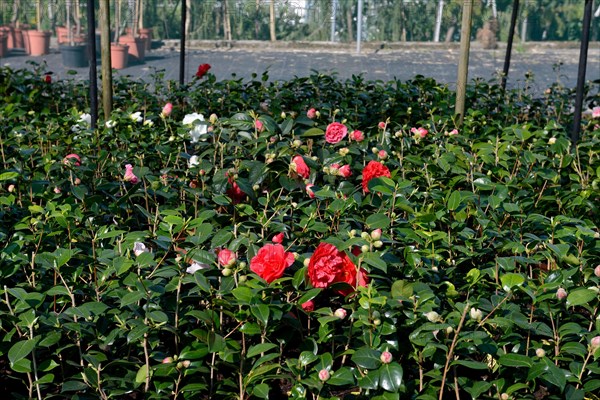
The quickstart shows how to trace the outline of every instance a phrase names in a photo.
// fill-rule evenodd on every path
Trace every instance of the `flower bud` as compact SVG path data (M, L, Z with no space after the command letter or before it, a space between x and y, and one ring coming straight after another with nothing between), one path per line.
M567 296L567 291L563 288L559 288L558 290L557 288L556 297L560 300L564 300Z
M374 242L373 245L376 248L381 248L383 246L383 242L380 240L378 240Z
M282 111L280 116L281 116L282 119L285 119L286 117L286 113Z
M209 118L209 122L212 124L215 124L218 120L218 116L214 113L212 114L211 114Z
M480 321L481 321L483 316L482 311L476 308L471 308L470 311L470 315L471 319L472 319L479 322Z
M594 272L595 276L600 278L600 265L597 265L595 269L594 268Z
M226 277L231 276L233 272L231 268L224 268L222 271L222 275Z
M168 364L173 362L174 361L173 357L165 357L162 361L163 364Z
M536 356L540 358L543 358L544 357L546 353L544 349L540 348L539 348L537 349L536 350Z
M388 351L385 351L381 353L380 359L383 364L390 364L393 358L392 354Z
M441 320L441 319L438 313L434 311L430 311L430 312L425 313L425 317L431 322L437 322Z
M365 253L369 251L370 249L368 245L364 245L362 246L361 247L361 253Z
M557 138L553 137L549 139L548 142L551 145L556 143L556 139Z
M376 229L372 231L370 235L373 240L380 240L382 235L382 230L380 229Z
M334 313L335 316L342 320L346 318L347 314L347 312L346 310L342 308L338 308Z
M10 184L7 189L10 193L14 192L15 188L15 185L14 184Z
M304 311L308 312L310 312L314 311L315 307L314 301L310 300L306 302L302 304L301 303L301 307Z
M361 232L361 238L365 240L368 240L370 236L368 232L363 232L365 231Z
M593 351L594 351L599 348L600 348L600 336L596 336L592 338L590 344Z
M323 369L319 371L318 375L320 380L322 381L326 381L330 378L330 374L328 370L327 369Z

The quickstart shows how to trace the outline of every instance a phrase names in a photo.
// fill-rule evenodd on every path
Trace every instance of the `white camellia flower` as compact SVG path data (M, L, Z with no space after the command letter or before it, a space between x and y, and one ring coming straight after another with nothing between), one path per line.
M206 136L208 132L208 128L206 124L202 123L203 124L198 124L193 127L190 131L191 141L193 143L197 143L198 141L203 139L203 136Z
M143 121L143 125L146 126L150 126L150 127L154 126L154 122L151 120L147 119Z
M112 120L109 120L105 122L105 126L108 128L112 128L116 126L116 121Z
M202 114L194 113L185 115L182 124L185 125L191 125L190 135L192 143L196 143L204 138L202 137L208 134L208 126Z
M82 129L90 128L91 124L91 115L88 113L81 113L79 118L77 121L76 125L73 126L71 130L74 132L78 132Z
M135 122L142 122L143 118L142 119L141 112L140 111L130 114L130 118Z
M190 125L195 123L196 121L203 122L205 121L203 114L193 113L192 114L188 114L184 116L184 118L182 122L183 125Z
M189 168L191 168L199 165L200 162L198 156L196 155L192 155L194 156L191 156L188 162Z
M134 244L133 251L136 256L138 256L145 252L149 251L148 250L144 243L140 242L135 242Z
M190 274L194 274L196 272L200 270L209 268L209 265L203 263L199 263L195 261L186 269L186 273Z

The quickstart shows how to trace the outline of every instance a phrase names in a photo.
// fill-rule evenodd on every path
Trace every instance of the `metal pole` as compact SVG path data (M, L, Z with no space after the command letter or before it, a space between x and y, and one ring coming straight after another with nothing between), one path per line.
M472 18L473 2L472 0L463 0L463 12L461 26L460 58L459 61L456 94L455 114L458 115L458 124L461 125L464 117L465 107L466 87L468 75L468 69L470 46L471 22Z
M518 13L519 5L519 0L513 0L513 6L507 42L507 45L501 83L502 90L506 89L507 78L510 66L511 57L513 42L514 35Z
M592 11L592 0L585 0L582 32L581 41L581 45L576 93L575 107L574 112L574 120L571 135L571 140L573 144L576 144L579 138L579 134L581 127L581 119L584 91L584 87L586 72L588 49L589 46L590 30Z
M185 38L186 34L185 30L186 26L187 10L187 0L182 0L181 23L181 27L180 50L180 70L179 79L180 85L183 85L185 80Z
M363 0L358 0L357 21L357 46L356 50L357 54L360 54L361 50L362 27L362 18Z
M436 16L435 28L434 33L434 42L439 42L440 38L441 26L443 12L444 4L444 0L439 0Z
M97 125L98 113L98 99L97 76L96 45L96 34L95 9L94 0L87 0L88 40L88 47L89 71L90 86L89 90L90 100L91 129L95 130Z
M332 3L332 10L331 29L331 42L335 42L336 21L337 13L337 0L333 0Z
M100 0L100 7L101 43L101 57L102 79L102 92L103 108L105 121L109 121L112 111L112 90L113 92L112 81L111 54L110 31L110 11L109 0Z

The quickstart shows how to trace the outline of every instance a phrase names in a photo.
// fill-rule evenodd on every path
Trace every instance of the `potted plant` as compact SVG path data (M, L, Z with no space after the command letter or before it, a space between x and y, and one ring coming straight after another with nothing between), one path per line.
M137 6L139 3L135 1L129 1L130 7L128 11L132 18L127 22L129 26L126 30L126 34L121 36L117 36L120 43L123 43L129 46L128 52L131 59L136 62L143 63L145 56L145 39L140 37L136 31L138 10Z
M111 68L116 69L120 69L128 67L128 62L129 46L126 44L120 43L120 22L121 0L116 0L115 19L115 42L111 43Z
M70 67L86 67L88 64L87 45L86 47L85 37L81 35L81 25L80 4L79 0L66 0L66 6L67 10L66 15L66 29L67 37L59 47L62 55L63 65ZM75 22L75 26L73 30L71 23L72 18Z
M28 31L26 49L28 48L29 55L36 56L44 55L49 53L50 41L51 32L43 28L42 13L42 7L41 0L36 0L36 28L38 29Z

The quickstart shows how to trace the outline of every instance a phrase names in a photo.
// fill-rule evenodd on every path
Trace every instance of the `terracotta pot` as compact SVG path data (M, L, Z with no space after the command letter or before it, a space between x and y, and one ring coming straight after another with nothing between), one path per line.
M14 48L24 49L24 43L23 30L19 28L14 28L13 36L13 44Z
M122 69L128 66L129 46L124 44L116 43L111 43L111 68L116 69Z
M145 39L138 37L134 37L130 35L124 35L119 38L119 42L128 46L130 50L128 50L131 61L139 63L143 63L145 56Z
M56 32L57 41L59 45L67 42L68 40L68 30L66 27L62 26L58 26L55 28Z
M2 34L6 36L7 40L7 48L14 48L14 28L10 26L0 26L0 34Z
M8 41L8 36L5 32L1 31L0 32L0 57L3 57L7 55L8 51L7 43Z
M32 56L39 56L49 54L51 32L47 31L30 30L28 32L29 54Z
M140 36L140 37L145 39L145 49L146 51L150 51L153 38L153 32L152 28L140 28L138 32Z

